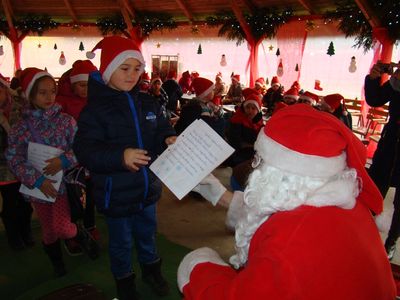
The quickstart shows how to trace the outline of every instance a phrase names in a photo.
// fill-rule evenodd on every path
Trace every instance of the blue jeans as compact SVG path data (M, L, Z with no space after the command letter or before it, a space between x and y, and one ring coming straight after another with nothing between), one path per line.
M111 266L111 270L115 278L119 279L127 276L133 273L132 258L132 247L134 241L136 249L138 260L140 264L148 264L158 260L158 256L155 243L156 223L156 206L154 204L144 208L143 210L129 217L114 218L106 217L106 221L108 226L109 236L109 253Z

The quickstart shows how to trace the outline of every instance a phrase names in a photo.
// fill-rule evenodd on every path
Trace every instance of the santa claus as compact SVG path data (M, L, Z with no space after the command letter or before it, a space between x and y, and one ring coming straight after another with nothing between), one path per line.
M186 299L258 299L281 300L291 299L302 300L390 300L395 299L396 293L395 286L389 263L372 213L379 214L382 210L383 199L364 168L366 157L365 147L344 124L328 113L318 111L306 104L298 104L280 110L271 118L259 135L255 145L256 155L251 175L244 193L236 192L232 196L215 178L209 177L195 189L215 204L229 205L228 223L235 228L236 252L227 264L215 251L209 248L200 248L186 255L178 268L178 286Z

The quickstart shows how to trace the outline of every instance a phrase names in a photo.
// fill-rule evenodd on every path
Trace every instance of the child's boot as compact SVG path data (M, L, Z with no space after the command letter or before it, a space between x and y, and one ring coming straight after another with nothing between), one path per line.
M62 256L61 246L60 244L60 240L57 240L57 241L51 244L45 245L47 244L43 244L43 247L45 252L49 257L54 269L54 272L56 277L61 277L65 275L66 271Z
M116 283L118 299L121 300L135 300L139 299L136 292L135 278L135 274L131 274L130 276L120 279L116 279Z
M168 283L164 278L161 273L161 264L162 262L160 257L156 262L149 264L141 264L142 276L142 280L146 283L150 285L156 293L160 296L164 296L169 294L169 288Z

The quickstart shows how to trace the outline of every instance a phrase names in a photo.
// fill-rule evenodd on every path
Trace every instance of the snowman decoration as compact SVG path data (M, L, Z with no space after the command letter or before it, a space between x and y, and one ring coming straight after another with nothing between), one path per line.
M356 63L356 59L354 55L351 59L351 60L349 68L349 72L352 73L356 72L357 68Z

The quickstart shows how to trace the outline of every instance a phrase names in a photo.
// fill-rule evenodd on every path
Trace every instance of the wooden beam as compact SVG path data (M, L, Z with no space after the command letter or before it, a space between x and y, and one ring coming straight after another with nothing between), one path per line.
M246 36L246 39L249 43L249 41L254 39L254 37L252 35L250 27L247 23L239 6L236 0L231 0L231 6L232 10L234 13Z
M379 27L381 26L381 22L374 12L374 11L366 0L355 0L355 2L362 12L365 17L368 21L372 28Z
M121 0L121 2L124 6L131 18L134 19L135 17L135 11L132 7L128 1L129 0Z
M181 10L183 10L184 13L187 18L191 21L193 21L193 15L187 7L185 3L181 0L175 0L178 5L179 6Z
M315 10L312 7L309 1L307 0L298 0L298 1L311 15L315 14Z
M123 17L124 21L127 26L128 32L131 32L132 28L133 30L132 20L127 9L126 8L123 0L118 0L118 3L120 7L121 13Z
M2 4L6 18L8 25L10 29L14 28L13 21L13 13L11 5L9 1L10 0L2 0Z
M72 6L69 1L70 0L64 0L64 3L67 8L70 15L73 21L73 22L77 23L79 21L75 12Z

